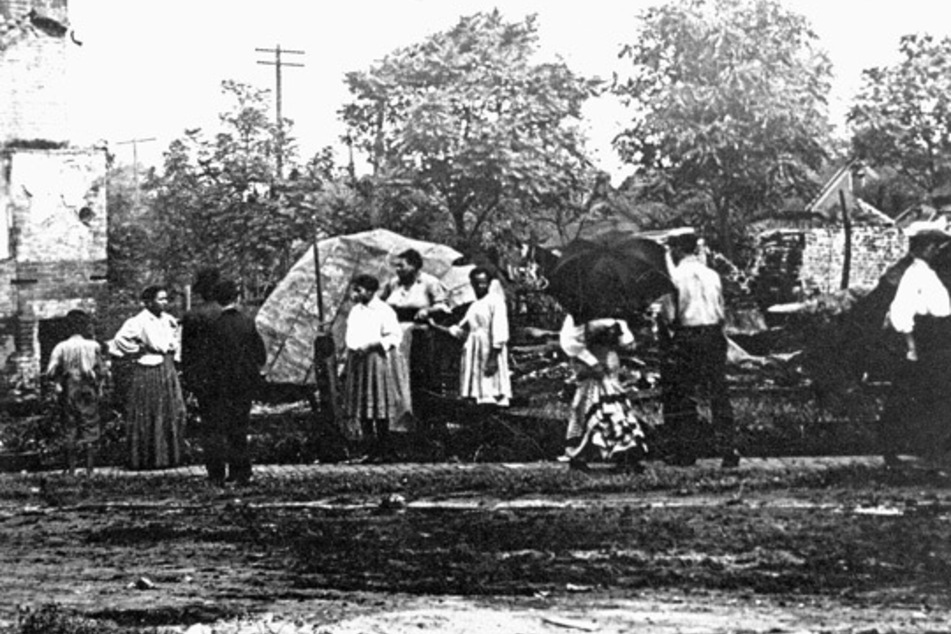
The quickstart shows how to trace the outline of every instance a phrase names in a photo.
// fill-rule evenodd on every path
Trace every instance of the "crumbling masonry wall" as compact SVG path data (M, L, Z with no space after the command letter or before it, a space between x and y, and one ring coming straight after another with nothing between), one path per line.
M69 37L64 31L66 22L66 0L0 0L0 145L13 141L41 141L63 143L68 139L68 88L67 77Z
M804 232L804 243L799 278L803 294L806 298L819 293L835 292L840 289L845 255L845 231L842 227L811 228ZM907 239L899 228L868 225L852 227L852 250L849 287L873 287L887 267L900 259L907 249Z
M2 396L16 398L35 392L44 350L40 340L42 322L62 318L71 309L78 308L94 312L104 290L107 264L106 155L104 150L83 148L56 150L10 149L0 152L0 204L7 241L6 257L0 261L0 359L4 362Z

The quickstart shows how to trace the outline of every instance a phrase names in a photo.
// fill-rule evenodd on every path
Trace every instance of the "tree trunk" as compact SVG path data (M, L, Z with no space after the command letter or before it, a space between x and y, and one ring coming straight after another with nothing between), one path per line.
M729 207L724 201L717 205L716 211L717 213L718 231L721 245L721 249L725 257L732 262L734 261L734 247L729 229Z

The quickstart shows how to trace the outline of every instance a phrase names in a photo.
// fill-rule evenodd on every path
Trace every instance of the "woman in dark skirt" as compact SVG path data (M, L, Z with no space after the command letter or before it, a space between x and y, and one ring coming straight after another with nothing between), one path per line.
M379 286L377 279L368 275L357 275L350 286L353 306L348 316L345 340L347 351L344 388L344 396L348 435L352 439L364 439L368 446L370 460L381 461L392 458L391 433L407 429L405 418L411 415L412 408L407 365L400 352L402 331L395 311L376 296Z
M124 323L112 342L112 353L133 359L132 377L126 403L127 430L130 454L130 468L135 469L146 469L174 467L180 465L185 407L174 361L180 350L179 327L176 319L164 311L168 304L167 290L158 286L150 286L140 295L145 309Z

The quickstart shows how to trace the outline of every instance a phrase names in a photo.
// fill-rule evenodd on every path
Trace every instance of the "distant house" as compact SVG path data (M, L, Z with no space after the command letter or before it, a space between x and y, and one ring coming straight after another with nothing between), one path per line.
M865 167L853 161L838 169L827 181L819 193L804 208L781 213L752 226L757 235L757 254L754 269L758 282L756 292L761 305L798 301L822 293L834 292L844 286L874 286L884 270L904 254L906 242L902 229L889 216L855 196L856 181L862 177Z
M107 255L106 154L103 148L75 148L68 145L67 61L71 48L77 46L70 36L66 0L0 0L0 401L35 395L40 374L52 348L63 336L63 316L74 307L95 313L105 284Z

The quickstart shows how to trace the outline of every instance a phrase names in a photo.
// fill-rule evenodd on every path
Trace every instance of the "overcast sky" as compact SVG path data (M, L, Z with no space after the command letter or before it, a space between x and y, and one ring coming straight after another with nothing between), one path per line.
M455 25L460 16L498 8L509 21L521 20L528 13L538 13L542 57L560 56L577 73L607 77L613 70L621 44L636 37L636 13L657 2L650 0L346 0L331 3L312 0L271 0L262 3L239 0L69 0L70 20L82 47L73 47L70 70L73 88L70 121L76 145L107 140L121 162L132 162L131 145L115 145L129 139L156 138L139 146L140 161L156 163L170 141L192 126L214 130L218 114L226 105L220 97L220 81L230 79L273 90L275 67L256 64L274 57L255 48L297 49L306 53L284 58L306 66L284 69L283 114L294 120L295 132L304 157L335 143L344 132L335 112L349 98L343 82L344 72L364 69L393 50ZM896 62L898 38L905 33L926 32L942 37L951 33L951 3L946 0L784 0L786 5L808 17L833 62L836 78L831 110L840 124L849 100L858 87L862 68ZM609 102L591 104L586 113L592 149L605 168L619 178L624 172L609 147L610 140L623 122L623 110Z

